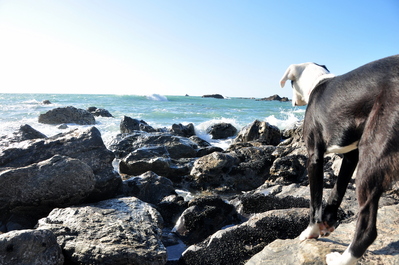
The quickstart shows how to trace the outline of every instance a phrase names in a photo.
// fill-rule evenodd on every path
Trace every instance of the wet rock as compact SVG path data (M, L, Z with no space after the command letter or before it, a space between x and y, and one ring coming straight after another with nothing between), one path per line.
M94 116L89 112L83 109L79 109L71 106L63 107L53 109L45 113L39 115L39 120L38 118L39 123L50 124L54 124L73 123L81 125L92 125L96 123Z
M244 143L252 141L257 141L262 143L266 145L278 145L281 140L281 135L280 130L276 127L266 122L262 122L256 119L254 122L246 126L240 131L235 139L235 143L243 142Z
M42 103L44 105L46 105L53 104L49 101L51 100L43 100Z
M27 140L40 139L46 138L47 136L31 127L30 125L24 124L26 125L21 125L19 129L16 131L9 135L5 135L0 137L0 149L5 148L7 148L10 144L19 142Z
M127 180L123 181L123 196L134 196L145 202L153 204L157 204L161 202L164 197L171 195L176 195L173 185L172 181L167 178L158 175L153 172L149 171L137 177L132 177Z
M120 129L121 133L132 133L135 131L155 132L156 130L145 122L146 121L134 119L127 116L123 116L123 117L120 124Z
M163 146L157 146L153 147L145 147L139 148L130 153L126 157L122 158L119 164L119 171L124 174L133 175L139 175L144 173L148 171L152 171L158 174L164 175L168 175L167 173L171 166L171 160L168 150Z
M113 117L113 116L108 110L101 108L94 107L90 107L86 110L91 113L96 117Z
M237 214L233 206L225 202L221 198L214 196L199 198L189 202L189 206L181 215L172 231L178 234L186 244L192 244L200 242L223 227L237 222L238 219Z
M176 223L179 217L180 217L184 210L188 208L188 202L184 200L184 198L180 196L174 195L170 195L165 197L164 197L161 202L156 205L156 207L159 212L162 216L164 220L164 223L166 227L173 227Z
M219 147L213 146L208 142L197 136L192 136L188 138L198 146L196 157L201 157L210 154L214 152L221 152L225 151L223 149Z
M38 228L51 230L55 234L64 254L65 260L69 264L95 264L112 265L125 264L162 265L166 263L167 256L165 248L161 241L162 233L162 218L158 212L151 206L134 197L113 199L83 206L55 209L45 218L39 220Z
M3 234L0 234L0 264L5 265L25 264L36 265L60 265L64 264L64 258L60 247L57 242L56 238L52 232L48 230L22 230L18 231L14 231Z
M217 123L207 128L206 131L208 134L212 135L212 139L225 139L236 135L237 131L237 130L232 124L226 123Z
M56 128L63 130L68 129L69 128L67 124L62 124L60 125Z
M134 131L136 132L129 134L121 134L116 137L111 143L110 148L115 154L117 158L121 158L125 157L130 153L140 148L147 147L152 147L161 146L165 147L169 154L171 158L175 159L184 158L190 158L195 157L197 152L196 149L198 148L197 144L187 138L174 135L167 133L163 133L155 132L151 133Z
M198 244L190 246L183 254L180 260L181 264L191 265L202 264L228 264L235 265L242 264L247 260L260 251L268 244L277 239L296 238L300 233L308 224L308 218L307 209L296 208L298 209L280 210L275 210L260 214L257 214L250 218L247 222L221 230L210 236L205 240Z
M171 177L174 181L181 176L188 175L193 165L195 158L188 158L172 159L166 147L162 146L155 146L153 147L145 147L139 148L135 150L120 160L119 165L119 172L122 174L126 174L129 176L135 176L140 175L148 171L151 171L155 173L167 177Z
M195 135L195 131L194 126L192 123L186 124L188 125L183 125L179 123L180 124L173 124L171 129L170 132L179 136L186 137L190 137Z

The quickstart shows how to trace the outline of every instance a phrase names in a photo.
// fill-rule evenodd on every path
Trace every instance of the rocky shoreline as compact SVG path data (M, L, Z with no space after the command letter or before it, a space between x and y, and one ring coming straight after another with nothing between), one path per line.
M48 137L26 124L14 133L0 138L0 264L232 264L325 264L325 254L332 251L342 251L350 242L357 210L354 181L351 182L340 211L340 226L329 238L299 242L297 237L307 225L309 200L308 183L305 167L307 157L302 138L301 123L289 130L281 131L265 122L255 121L238 132L229 124L219 124L208 130L215 139L233 138L232 143L226 151L213 145L196 136L193 125L172 124L171 129L155 128L143 121L124 116L120 123L120 132L106 148L95 123L95 114L113 116L102 109L83 110L68 107L58 108L41 115L39 121L57 126L65 123L90 124L94 126L71 130L54 136ZM398 250L398 191L397 186L383 196L380 203L379 237L359 263L364 264L399 264ZM341 160L339 155L328 155L325 160L325 180L326 196L335 181Z

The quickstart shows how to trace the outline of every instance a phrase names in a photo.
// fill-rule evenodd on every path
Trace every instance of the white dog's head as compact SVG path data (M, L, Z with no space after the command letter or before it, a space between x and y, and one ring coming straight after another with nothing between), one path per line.
M293 106L302 106L308 104L310 95L315 86L320 83L321 80L334 77L334 75L330 74L328 69L324 66L313 63L304 63L300 64L293 64L289 66L279 83L283 88L287 80L291 80L292 86L294 90L292 102Z

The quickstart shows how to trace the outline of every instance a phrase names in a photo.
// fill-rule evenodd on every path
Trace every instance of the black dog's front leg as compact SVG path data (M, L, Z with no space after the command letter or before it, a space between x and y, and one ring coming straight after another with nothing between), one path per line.
M337 181L330 195L326 205L322 219L328 227L332 227L336 224L337 220L337 215L338 209L342 201L347 188L349 182L354 172L358 162L359 157L359 153L357 149L345 154L344 154Z
M308 228L300 234L300 240L303 240L311 238L318 238L321 232L320 226L322 225L322 205L323 183L323 162L324 152L322 148L317 148L313 150L309 148L308 171L311 201L310 199L310 222Z

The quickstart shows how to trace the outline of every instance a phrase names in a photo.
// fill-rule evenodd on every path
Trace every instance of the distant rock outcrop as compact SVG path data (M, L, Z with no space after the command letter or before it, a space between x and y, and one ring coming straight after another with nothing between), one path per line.
M291 101L286 97L280 97L279 95L275 94L275 95L268 97L259 99L258 101L275 101L273 100L277 101L286 102Z
M224 99L224 96L223 96L219 94L211 94L207 95L203 95L202 98L211 98Z

